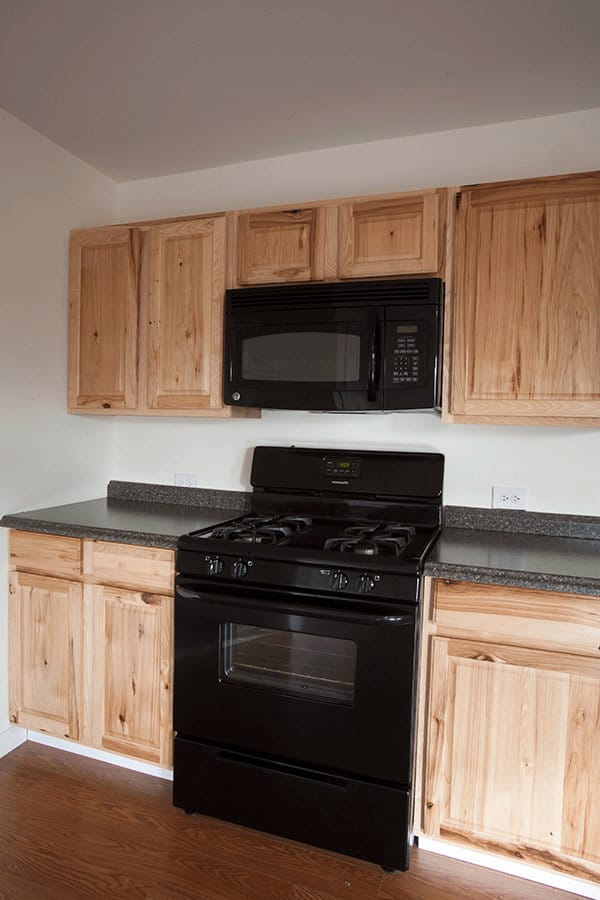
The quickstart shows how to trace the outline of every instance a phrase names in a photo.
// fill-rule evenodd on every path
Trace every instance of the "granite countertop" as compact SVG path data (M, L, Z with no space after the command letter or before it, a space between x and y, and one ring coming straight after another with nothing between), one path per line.
M463 528L445 527L425 564L425 575L439 578L586 594L600 596L600 540L592 538L569 537L541 534L519 533Z
M238 517L248 508L249 495L243 492L217 491L121 482L109 482L108 497L54 507L5 515L0 521L1 526L28 531L173 549L181 535Z
M425 565L425 576L586 594L600 596L600 518L447 506L444 510L444 528ZM238 517L249 508L250 493L111 481L108 486L108 497L50 508L5 515L0 521L0 525L22 530L174 549L178 536Z

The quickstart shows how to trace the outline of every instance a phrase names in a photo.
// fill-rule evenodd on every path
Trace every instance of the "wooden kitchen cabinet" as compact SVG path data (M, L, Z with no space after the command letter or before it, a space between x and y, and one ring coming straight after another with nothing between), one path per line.
M327 212L324 206L308 206L303 208L248 211L240 212L237 219L237 284L244 285L322 280L324 276L325 262L325 231Z
M9 658L10 721L23 727L168 767L172 757L172 699L174 554L172 550L10 531ZM56 576L68 572L69 578Z
M82 700L82 677L83 613L81 584L48 576L12 571L9 586L9 658L10 676L9 693L10 721L20 726L62 738L79 739L81 730Z
M210 416L214 417L257 416L260 412L224 406L222 396L222 322L226 272L226 218L225 214L182 221L103 228L72 232L70 255L69 411L73 413Z
M600 368L597 363L600 332L600 172L464 187L458 195L455 287L451 322L449 399L446 417L449 421L548 424L597 424L600 420Z
M112 587L95 585L85 587L86 615L91 624L91 654L94 664L87 669L87 698L86 737L92 746L138 758L164 766L172 765L172 617L173 597Z
M343 203L339 206L339 277L348 278L420 274L436 274L441 266L442 244L441 226L445 191L430 190L378 198L373 198Z
M69 354L69 411L136 410L138 399L137 368L137 333L138 329L140 258L142 242L140 229L125 227L110 227L73 232L70 245Z
M237 214L237 285L244 285L405 275L439 274L442 266L447 192L441 189L336 201L326 201L293 209L282 208L242 211Z
M597 597L442 581L433 583L430 620L425 629L427 681L422 706L423 750L421 808L417 812L417 829L428 836L461 843L586 878L600 879L600 699L600 603ZM562 610L551 629L552 612ZM461 613L467 624L461 629Z

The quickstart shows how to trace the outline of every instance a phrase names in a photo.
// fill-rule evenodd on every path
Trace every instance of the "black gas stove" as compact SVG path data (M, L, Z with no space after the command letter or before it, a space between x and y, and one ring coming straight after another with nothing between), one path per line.
M176 561L174 723L175 727L174 802L179 806L375 861L389 869L407 868L419 587L423 563L440 530L443 458L440 454L257 447L253 456L251 508L249 513L179 539Z
M332 451L258 447L255 451L252 481L254 488L250 512L233 520L188 535L179 540L178 570L223 582L243 579L245 584L284 585L298 589L338 594L340 598L360 594L389 600L417 600L418 577L426 556L440 532L443 459L442 455L350 451L347 455ZM273 478L278 473L280 484L263 485L263 477ZM352 473L341 478L339 471ZM285 468L281 458L289 460Z

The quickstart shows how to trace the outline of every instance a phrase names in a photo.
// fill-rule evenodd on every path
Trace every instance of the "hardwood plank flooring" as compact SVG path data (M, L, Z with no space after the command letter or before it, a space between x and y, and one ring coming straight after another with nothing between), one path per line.
M380 867L201 816L188 816L171 805L171 785L164 781L28 742L0 760L0 899L7 900L85 900L89 898L143 898L147 900L403 900L409 898L428 900L573 900L573 895L415 849L409 873L384 874Z

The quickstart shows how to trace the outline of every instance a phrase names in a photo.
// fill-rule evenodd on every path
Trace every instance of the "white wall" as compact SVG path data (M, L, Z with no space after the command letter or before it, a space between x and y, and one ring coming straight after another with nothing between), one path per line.
M434 413L369 416L279 412L264 412L262 420L217 421L121 419L116 423L116 455L119 478L172 483L175 472L199 473L205 486L236 489L248 487L250 449L257 444L299 444L319 446L438 450L446 454L445 500L448 504L491 506L491 484L528 485L530 509L600 515L600 429L444 425ZM351 195L600 169L600 109L596 110L299 154L202 171L120 184L118 191L120 221Z
M67 281L68 235L71 228L115 221L116 192L114 183L8 114L0 110L0 470L0 514L102 495L112 474L114 443L114 423L94 419L66 415ZM0 732L7 723L6 672L6 530L0 528Z

